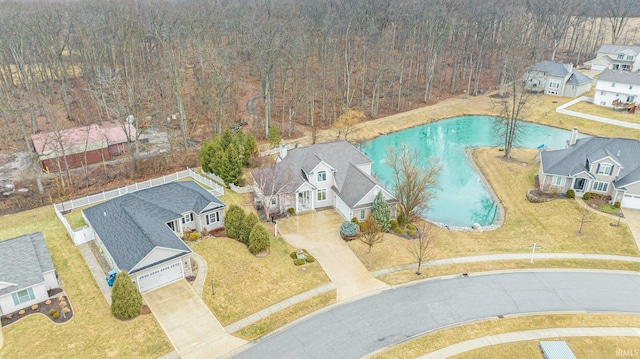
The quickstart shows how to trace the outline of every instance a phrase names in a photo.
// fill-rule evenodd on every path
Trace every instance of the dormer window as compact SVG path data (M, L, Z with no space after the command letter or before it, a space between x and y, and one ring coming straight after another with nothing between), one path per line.
M618 54L617 59L620 60L624 60L625 55L623 54Z
M615 87L616 83L614 83L616 82L612 83L612 87Z
M602 163L598 165L597 174L611 175L612 173L613 166L610 164L606 163Z
M182 222L183 224L192 222L194 220L193 213L188 213L182 217Z
M326 180L326 171L321 171L317 173L317 182L325 182Z
M627 59L628 61L632 61L634 58L634 56L632 55L627 55Z

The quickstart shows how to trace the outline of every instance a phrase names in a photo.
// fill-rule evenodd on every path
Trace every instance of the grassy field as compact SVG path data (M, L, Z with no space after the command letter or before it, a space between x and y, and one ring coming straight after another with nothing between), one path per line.
M415 270L410 270L400 271L377 278L391 285L395 285L411 281L440 276L457 275L464 273L472 275L476 273L499 270L557 268L595 269L612 270L640 271L640 263L632 262L597 260L572 259L562 260L535 260L532 265L528 259L524 260L497 261L466 263L451 265L432 267L423 267L421 270L421 275L416 275Z
M203 299L223 325L228 325L275 303L297 294L304 292L329 282L328 278L318 263L312 263L300 267L294 266L289 254L296 249L287 244L280 238L272 239L271 246L271 253L264 258L258 258L251 254L245 245L235 240L227 238L216 238L195 243L192 249L206 260L208 264L207 280L204 288ZM215 296L211 292L210 279L215 281Z
M119 321L111 315L109 306L100 292L81 254L68 237L64 229L55 216L52 205L37 209L1 217L0 239L5 239L42 230L57 272L64 283L63 287L70 299L70 303L75 313L72 320L64 324L54 324L45 317L33 315L2 329L4 337L4 345L0 351L0 358L61 358L154 358L174 350L153 315L143 315L131 321Z
M578 112L602 117L633 123L640 123L640 114L638 113L632 114L628 112L624 111L615 111L611 108L600 106L586 102L582 101L565 109Z
M631 350L632 356L637 357L640 350L640 338L636 337L574 337L564 338L551 338L543 340L558 340L565 341L577 358L614 358L623 356L616 350ZM538 340L534 340L491 346L475 350L451 357L457 359L481 359L504 358L515 358L544 359Z
M506 333L517 331L550 328L579 327L637 327L640 317L636 315L608 314L563 314L561 315L537 315L489 320L455 327L442 330L413 339L375 355L377 359L390 358L413 358L445 347L460 342L486 336ZM477 356L479 358L536 358L536 356L528 356L526 352L511 355L494 351L497 355ZM606 356L591 355L588 346L584 346L584 351L574 351L578 358L595 358L616 357L608 352ZM591 338L593 343L603 343L594 345L606 348L609 338ZM467 356L463 358L476 358L476 356ZM632 345L624 342L619 345ZM634 339L638 344L638 338Z
M532 204L525 199L527 189L532 188L538 165L532 163L525 166L519 160L507 161L502 158L498 150L485 148L474 151L475 160L505 208L505 223L497 230L480 233L450 231L440 228L434 230L434 246L432 250L432 259L499 253L526 253L530 250L525 247L536 243L543 247L542 252L568 252L631 255L639 254L627 225L622 223L618 228L610 226L611 219L607 216L595 214L592 221L586 224L582 235L576 234L579 227L578 214L578 205L575 200L559 199L546 203ZM415 261L406 247L410 244L407 240L387 233L383 242L374 246L372 253L367 253L367 246L357 241L347 243L365 266L372 270L408 263ZM527 163L533 156L534 150L515 150L515 157Z
M266 334L284 325L324 307L326 307L336 302L336 291L334 290L322 294L305 301L284 309L265 318L233 334L247 340L253 340Z

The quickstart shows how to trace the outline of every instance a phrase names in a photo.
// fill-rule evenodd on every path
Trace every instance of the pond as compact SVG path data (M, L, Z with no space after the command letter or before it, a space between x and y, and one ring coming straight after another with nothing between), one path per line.
M452 226L470 227L474 222L487 227L497 220L497 207L479 176L472 168L465 154L465 149L471 147L496 147L499 141L493 133L493 118L486 116L464 116L435 122L388 134L360 144L360 149L373 160L372 171L377 178L390 189L391 168L385 164L386 148L392 146L396 148L405 143L410 147L419 149L423 158L437 157L443 166L439 179L439 188L428 212L422 215L431 221ZM519 136L519 147L534 148L544 144L548 149L563 149L570 135L570 131L529 123L523 123L524 132Z

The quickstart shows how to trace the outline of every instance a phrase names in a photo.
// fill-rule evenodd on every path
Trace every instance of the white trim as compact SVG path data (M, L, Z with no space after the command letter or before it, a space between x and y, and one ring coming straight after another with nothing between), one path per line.
M164 247L156 246L151 250L137 263L133 266L129 272L131 273L136 271L139 264L143 262L157 249L162 249L170 251L174 251L177 253L186 252L184 251L173 248ZM165 261L174 256L169 256L171 257L167 257L164 259L159 261L159 263L155 265L160 265ZM187 254L190 252L187 252L183 254Z

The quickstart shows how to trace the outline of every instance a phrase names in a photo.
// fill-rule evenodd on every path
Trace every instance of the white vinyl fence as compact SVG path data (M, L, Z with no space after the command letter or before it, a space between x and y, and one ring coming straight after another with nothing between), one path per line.
M126 194L172 182L175 182L185 178L190 178L210 188L210 192L216 196L224 196L224 188L211 180L195 172L188 167L186 170L177 172L176 173L123 187L68 201L58 204L54 204L54 210L58 218L62 223L75 245L81 244L93 239L92 235L92 231L84 230L88 227L81 228L74 231L70 226L62 213L68 211L115 198Z
M590 103L593 103L593 98L582 96L571 101L556 108L556 112L562 114L581 118L593 121L615 125L617 126L635 129L640 129L640 124L633 123L611 119L599 116L577 112L575 111L565 109L582 101Z
M230 183L229 188L236 193L250 193L254 191L254 190L253 186L248 186L240 187ZM216 174L212 173L203 172L207 177L221 184L224 184L224 180L223 180L218 176Z

